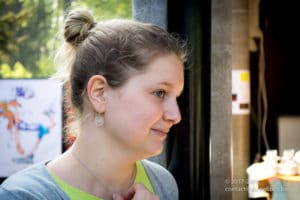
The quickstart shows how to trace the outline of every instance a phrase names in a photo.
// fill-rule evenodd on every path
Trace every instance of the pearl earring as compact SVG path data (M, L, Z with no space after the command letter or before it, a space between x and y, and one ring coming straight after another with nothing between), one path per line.
M96 126L96 127L100 127L103 126L104 122L104 119L102 115L98 114L97 113L94 119L94 122Z

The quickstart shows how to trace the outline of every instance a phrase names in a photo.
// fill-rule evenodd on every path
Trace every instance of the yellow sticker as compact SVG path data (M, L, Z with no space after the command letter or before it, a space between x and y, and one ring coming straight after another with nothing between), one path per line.
M241 72L240 77L242 82L243 81L248 81L249 79L249 73L247 72Z

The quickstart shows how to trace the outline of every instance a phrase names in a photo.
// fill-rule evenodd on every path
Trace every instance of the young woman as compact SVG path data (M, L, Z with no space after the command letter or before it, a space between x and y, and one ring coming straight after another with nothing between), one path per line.
M75 9L69 13L65 23L64 32L65 41L59 54L63 61L63 68L57 74L64 81L70 83L70 95L72 108L75 113L77 125L77 133L75 142L67 151L57 158L48 162L39 164L9 177L1 186L0 199L4 196L8 199L63 199L148 200L173 200L178 199L178 189L175 181L171 174L164 168L145 159L162 152L164 142L172 126L180 122L181 117L176 98L181 94L184 84L184 72L185 50L182 42L158 26L129 20L112 20L95 23L90 12L85 9Z

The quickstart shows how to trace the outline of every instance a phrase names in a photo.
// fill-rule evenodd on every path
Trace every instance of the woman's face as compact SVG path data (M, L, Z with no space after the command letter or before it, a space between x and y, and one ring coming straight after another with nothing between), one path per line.
M133 75L121 88L108 90L107 95L106 110L104 114L105 122L105 127L109 135L116 141L118 146L124 147L127 151L132 152L144 158L159 154L163 148L163 143L166 138L171 127L180 121L181 117L177 102L177 98L182 92L184 84L183 63L174 55L169 55L155 59L142 73Z

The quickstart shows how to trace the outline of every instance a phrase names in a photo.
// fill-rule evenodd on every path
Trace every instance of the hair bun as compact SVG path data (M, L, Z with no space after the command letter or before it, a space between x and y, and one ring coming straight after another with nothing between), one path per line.
M64 33L65 40L70 43L76 46L84 40L85 40L88 35L88 31L92 28L94 27L94 19L90 11L86 9L80 8L82 9L77 9L73 10L69 13L65 22Z

